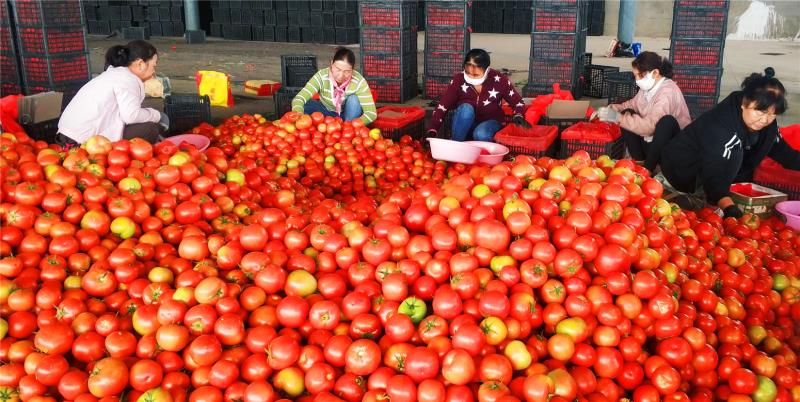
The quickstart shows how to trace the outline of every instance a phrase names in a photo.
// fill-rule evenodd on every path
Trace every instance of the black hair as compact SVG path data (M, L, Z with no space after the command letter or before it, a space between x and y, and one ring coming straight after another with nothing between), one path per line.
M764 74L754 73L744 79L741 85L744 95L743 105L753 103L756 110L765 111L773 107L776 114L783 114L788 108L788 103L785 97L785 89L781 82L775 77L775 70L771 67L766 67Z
M127 67L137 60L141 59L146 62L152 59L157 53L156 48L151 44L143 40L135 40L123 45L115 45L108 49L105 56L105 69L109 66L120 67Z
M665 57L663 57L654 52L648 51L644 51L637 56L631 63L633 67L643 73L658 69L661 75L668 78L673 78L673 67L670 61Z
M352 50L344 47L337 48L332 60L332 62L341 61L346 61L351 67L355 67L355 56Z
M491 62L489 54L483 49L471 49L466 55L464 59L463 66L464 68L470 62L485 70L489 67Z

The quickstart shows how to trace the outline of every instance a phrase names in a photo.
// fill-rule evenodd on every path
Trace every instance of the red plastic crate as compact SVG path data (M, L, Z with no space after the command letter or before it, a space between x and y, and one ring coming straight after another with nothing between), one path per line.
M729 0L676 0L675 4L676 8L714 8L727 10L729 5Z
M695 96L717 96L719 92L721 78L723 70L720 68L674 68L673 73L673 79L677 84L684 95Z
M416 58L398 54L364 54L362 57L362 72L365 76L391 78L406 78L412 76L416 76L417 70Z
M522 155L529 155L537 157L547 156L551 157L555 157L558 143L556 140L558 136L558 128L555 126L543 126L535 125L528 128L524 128L513 124L509 124L495 134L494 141L509 148L511 156Z
M86 52L85 32L82 26L61 27L34 28L18 27L17 33L21 46L20 50L23 54L28 53L42 54Z
M575 9L539 8L535 8L533 17L534 21L533 26L533 32L576 32L578 28L578 14Z
M13 6L15 17L15 21L18 25L27 26L37 26L70 25L83 24L81 2L72 0L14 0Z
M670 60L677 66L686 67L695 67L716 68L721 66L724 46L725 44L724 40L706 39L672 39Z
M434 99L438 100L440 96L444 93L452 81L452 76L439 76L425 75L423 84L424 88L424 97L427 99Z
M453 3L444 2L428 1L426 4L426 24L429 26L468 26L470 17L472 10L471 2L451 2Z
M565 60L574 61L576 54L576 42L578 39L576 34L562 33L532 33L531 38L532 44L530 57L536 59Z
M461 27L438 27L428 26L425 33L425 52L468 52L470 39L468 29Z
M360 28L361 38L361 51L369 53L412 53L417 51L417 38L416 31L409 29L398 29L367 27Z
M77 54L52 55L48 57L34 56L26 56L22 58L23 62L23 75L27 85L46 85L50 83L68 82L82 80L88 80L90 77L87 53L80 53Z
M705 9L681 8L676 8L674 12L672 34L673 38L711 38L724 39L728 14L726 10L717 8Z
M391 4L376 2L360 2L361 16L361 27L383 27L406 28L417 25L416 14L417 2L404 2Z
M579 122L565 129L561 134L562 140L580 140L594 142L604 142L616 140L621 137L621 130L618 124L599 122Z
M420 107L385 106L378 109L377 112L378 116L371 126L380 129L384 138L390 138L394 141L399 141L402 136L409 135L414 139L421 140L424 136L424 126L425 110Z
M460 52L425 52L425 73L429 75L448 77L463 69L463 64L464 54Z

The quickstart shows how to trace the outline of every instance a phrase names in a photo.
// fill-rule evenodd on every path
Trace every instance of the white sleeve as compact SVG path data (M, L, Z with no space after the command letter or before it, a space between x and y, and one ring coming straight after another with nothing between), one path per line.
M126 125L130 124L150 122L158 122L160 119L160 112L151 108L144 108L141 106L142 100L127 83L114 87L114 92L118 106L121 119Z

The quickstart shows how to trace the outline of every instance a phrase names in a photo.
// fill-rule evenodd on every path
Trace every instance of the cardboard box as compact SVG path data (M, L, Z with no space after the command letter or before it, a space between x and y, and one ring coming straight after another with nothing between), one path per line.
M63 93L51 91L22 97L18 101L18 106L19 114L18 119L19 123L24 125L40 123L46 121L60 118Z
M557 99L550 104L547 109L547 117L551 119L585 119L590 105L590 101L561 100Z
M774 206L778 203L787 200L788 196L782 192L752 183L736 183L730 186L731 197L736 205L745 213L752 213L756 215L760 218L768 218L773 214Z

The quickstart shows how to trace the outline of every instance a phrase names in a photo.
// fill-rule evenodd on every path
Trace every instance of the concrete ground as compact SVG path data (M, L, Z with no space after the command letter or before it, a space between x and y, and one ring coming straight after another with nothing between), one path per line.
M233 114L250 113L273 114L273 102L271 97L262 98L244 93L244 81L252 79L267 79L280 81L280 54L315 54L320 67L326 65L334 50L335 45L232 41L210 38L206 44L186 45L182 38L153 38L151 42L159 49L158 72L170 78L173 92L196 92L194 77L197 70L215 70L230 73L236 105L232 108L212 107L212 115L217 121ZM725 44L724 69L721 92L723 97L738 87L743 79L752 72L762 72L766 66L772 66L787 89L790 105L788 112L778 120L780 125L787 125L800 122L800 42L782 41L729 41ZM511 78L521 88L527 78L530 37L526 35L492 34L471 34L472 47L486 49L492 53L492 67L509 69ZM593 64L618 66L629 70L631 59L607 58L603 56L613 38L608 36L588 37L586 48L593 56ZM109 46L125 42L121 39L89 36L92 59L92 69L96 74L102 70L104 53ZM668 56L669 38L637 38L644 48ZM419 36L418 71L423 72L424 31ZM428 106L429 101L417 97L406 104ZM146 105L161 108L161 99L147 99ZM605 104L605 100L589 98L595 107ZM358 54L358 45L351 45L352 49Z

